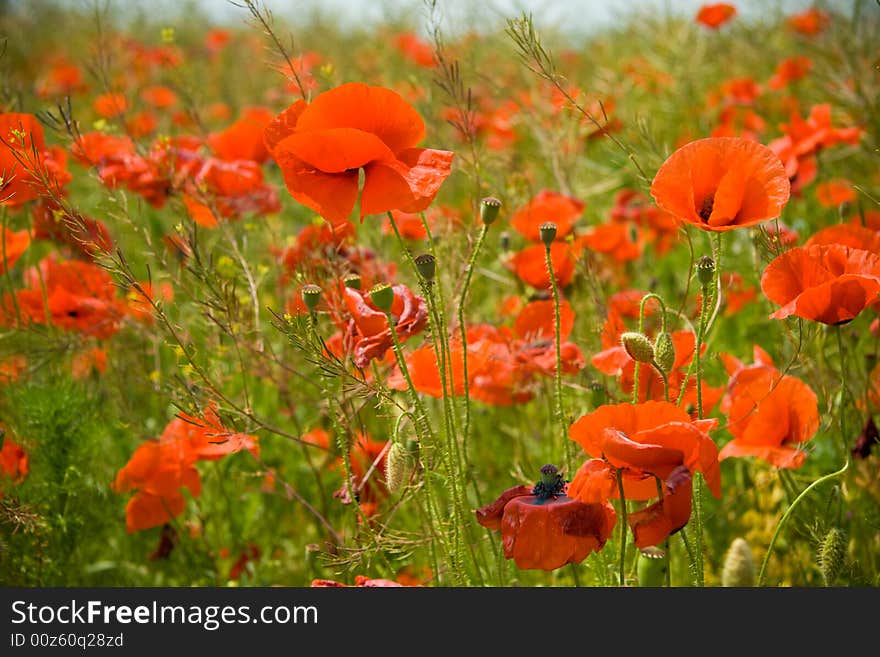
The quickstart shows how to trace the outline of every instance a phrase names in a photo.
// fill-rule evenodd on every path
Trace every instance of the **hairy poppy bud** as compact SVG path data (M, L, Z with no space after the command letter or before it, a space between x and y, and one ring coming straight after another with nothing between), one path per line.
M650 341L644 334L637 332L624 332L621 336L621 343L629 356L637 362L650 363L654 360L654 348Z
M427 281L430 282L434 280L436 269L436 260L434 256L426 253L415 257L414 261L419 274Z
M358 274L349 274L343 280L345 287L353 289L360 290L362 285L361 276Z
M666 574L669 566L666 552L654 546L640 549L637 570L639 587L656 587L663 586L666 580Z
M301 289L301 294L303 302L307 309L312 313L316 312L317 307L320 302L322 294L322 290L318 285L312 284L307 284Z
M675 349L671 334L665 331L661 331L657 336L654 345L654 361L657 367L664 373L668 374L673 368L675 361Z
M388 490L393 493L404 485L409 474L409 456L405 447L400 443L394 442L389 449L385 462L385 479Z
M491 225L497 218L502 204L500 200L494 197L486 197L481 200L480 209L480 214L483 224L487 226Z
M376 307L386 313L390 313L393 306L394 298L394 293L392 287L387 283L379 283L371 288L369 294L372 301Z
M715 261L709 256L703 256L696 262L696 271L698 280L703 287L708 286L712 281L715 271Z
M724 563L722 573L722 587L750 587L755 585L755 565L750 546L744 538L735 538L729 548Z
M838 528L832 528L826 535L819 546L818 555L818 561L823 579L826 586L832 586L836 580L844 563L846 555L847 541L846 535L844 531Z
M556 239L557 231L557 225L553 222L546 222L541 224L539 228L541 240L545 246L549 248Z

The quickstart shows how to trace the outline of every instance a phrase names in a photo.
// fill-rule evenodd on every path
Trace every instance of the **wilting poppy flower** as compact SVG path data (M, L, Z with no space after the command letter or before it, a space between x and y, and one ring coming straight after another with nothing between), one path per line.
M700 7L696 16L696 21L701 24L712 29L716 29L734 18L738 12L734 5L726 3L716 3L714 4L707 4Z
M0 274L2 274L12 267L25 251L30 242L30 237L27 230L15 231L10 230L4 227L0 227Z
M766 268L761 279L761 288L767 298L782 307L770 315L771 319L783 319L792 315L830 325L842 324L853 319L867 307L876 301L880 292L880 256L874 253L837 244L818 244L806 247L796 247L775 258Z
M767 147L748 139L731 137L727 138L707 138L692 142L674 152L659 169L651 185L651 193L659 206L684 221L705 230L720 232L753 225L779 216L790 195L790 183L778 156Z
M726 353L722 358L730 378L720 409L728 416L727 429L734 438L721 449L719 461L731 457L756 456L779 468L799 468L803 463L807 454L798 447L814 436L820 424L817 397L809 386L793 376L780 374L769 355L759 347L754 347L754 365L747 366Z
M788 17L787 23L790 28L802 34L810 36L816 35L825 29L831 23L831 18L828 13L815 7L811 7L806 10Z
M523 207L517 210L510 219L511 226L521 233L525 238L534 242L541 242L540 227L544 222L554 222L557 227L556 239L560 240L570 233L575 224L581 217L584 210L584 203L579 200L557 192L545 189L541 191Z
M600 551L611 534L616 521L616 512L607 500L584 503L566 496L564 480L553 465L547 465L542 468L542 479L535 487L517 486L505 491L495 501L476 511L477 521L486 528L501 531L505 558L514 560L519 569L553 570L569 563L581 563L591 552Z
M694 472L701 472L714 497L720 497L720 471L717 448L707 432L717 426L717 419L694 420L682 409L670 403L650 401L638 404L605 405L582 417L571 425L569 436L581 445L586 453L595 457L583 464L569 486L570 496L585 502L617 496L616 471L620 469L625 496L629 500L649 500L657 497L657 480L662 482L664 491L662 499L627 516L637 548L655 545L688 523L691 507L691 479Z
M836 207L845 203L854 201L856 198L856 193L852 186L848 181L841 179L835 179L816 186L816 198L823 207Z
M396 210L419 213L428 207L451 171L453 152L415 147L425 137L425 123L416 111L393 90L356 83L348 83L318 95L312 102L298 101L276 117L265 130L266 146L281 169L286 186L296 200L317 212L334 225L347 221L358 197L359 168L364 168L365 177L360 199L360 216Z

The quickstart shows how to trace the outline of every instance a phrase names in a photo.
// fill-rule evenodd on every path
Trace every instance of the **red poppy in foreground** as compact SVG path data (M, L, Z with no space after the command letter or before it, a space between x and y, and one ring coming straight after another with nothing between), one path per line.
M835 325L848 322L877 300L880 293L880 256L874 253L837 244L819 244L807 247L796 247L780 255L767 266L761 280L762 291L769 300L782 306L769 317L776 319L783 319L792 315L829 325Z
M428 207L451 171L453 152L415 147L425 136L425 124L417 112L393 90L357 83L348 83L318 95L311 103L299 100L273 119L264 132L265 144L281 169L286 186L296 200L317 212L333 225L346 222L358 198L359 169L363 167L365 177L360 199L360 216L388 211L421 212Z
M612 533L616 520L615 508L606 500L584 503L566 496L564 481L555 466L545 465L541 470L541 481L533 487L520 485L506 490L495 501L476 511L477 520L485 528L501 531L505 558L514 560L519 569L553 570L569 563L580 563L592 552L601 550Z
M719 455L719 461L731 457L756 456L779 468L799 468L803 463L807 454L798 447L811 439L819 428L819 417L817 396L807 384L790 375L783 375L776 369L770 356L760 347L754 346L754 365L746 366L734 357L722 353L722 359L731 378L720 409L728 416L727 428L734 439L723 447Z
M581 445L587 453L596 457L584 462L569 486L569 495L583 502L589 503L619 496L615 472L620 469L626 500L649 500L658 496L658 480L663 484L663 497L658 501L627 516L637 548L656 545L688 523L691 509L691 479L694 472L702 472L708 487L715 497L720 497L721 489L717 447L707 433L718 425L716 419L694 420L682 409L670 403L651 401L635 405L631 404L605 405L582 417L570 426L570 437Z
M707 4L700 7L696 16L696 21L701 24L712 29L716 29L734 18L738 12L734 5L726 3L716 3L714 4Z
M651 193L658 206L682 220L705 230L720 232L753 225L778 217L790 197L790 183L779 157L767 147L750 139L734 137L718 137L698 140L687 144L673 153L658 170L651 187Z

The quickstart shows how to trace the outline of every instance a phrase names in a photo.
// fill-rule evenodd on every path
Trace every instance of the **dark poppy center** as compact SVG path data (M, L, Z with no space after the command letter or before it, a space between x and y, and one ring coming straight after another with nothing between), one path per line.
M537 499L539 503L552 498L554 499L560 496L564 492L566 482L555 466L551 464L547 464L541 468L541 479L534 487L532 493Z
M711 193L703 199L698 213L704 222L708 222L711 215L714 205L714 193Z

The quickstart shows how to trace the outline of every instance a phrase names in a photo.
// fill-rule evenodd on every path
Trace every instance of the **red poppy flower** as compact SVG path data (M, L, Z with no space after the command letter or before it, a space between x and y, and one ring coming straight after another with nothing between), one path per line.
M318 95L309 105L300 100L276 117L265 130L266 146L281 169L288 190L296 200L317 212L334 225L347 221L358 197L358 169L364 168L365 178L360 198L360 216L396 210L419 213L428 207L451 171L453 152L415 147L425 137L425 124L416 111L393 90L356 83L348 83Z
M644 240L640 230L635 226L617 222L613 222L590 227L586 232L577 238L578 243L595 252L604 254L611 257L615 262L623 263L638 259L643 252Z
M726 3L716 3L714 4L707 4L700 7L696 16L696 21L705 26L713 29L717 29L734 18L738 12L734 5Z
M15 231L2 227L0 230L0 274L4 273L14 265L24 252L30 243L30 237L27 230Z
M871 252L880 255L880 233L868 227L853 223L847 224L835 224L822 229L810 236L805 243L805 247L816 245L839 245Z
M689 522L691 506L691 479L694 472L701 472L713 496L720 497L720 471L717 448L707 432L717 426L717 420L692 420L685 411L671 403L650 401L638 404L605 405L577 420L570 428L570 437L581 445L587 453L596 457L587 461L578 471L569 487L569 494L580 501L589 502L616 496L616 469L621 469L625 497L629 500L649 500L657 497L657 479L663 483L663 499L627 516L637 547L645 547L657 544Z
M51 65L44 76L39 79L35 86L36 93L41 98L46 99L56 97L73 96L88 89L88 85L85 80L81 69L63 57L57 57L52 60Z
M92 259L98 254L111 252L113 246L113 241L108 228L103 222L80 215L73 217L67 217L64 211L45 198L33 207L32 220L32 231L34 240L49 240L68 248L74 256Z
M157 109L166 109L174 105L178 102L177 94L172 90L166 86L162 85L155 85L144 88L139 95L143 101L149 105Z
M799 80L805 77L812 68L812 62L807 56L795 56L782 60L778 65L774 74L768 82L768 87L772 89L780 89L785 87L791 82Z
M10 357L0 360L0 385L5 385L17 380L21 374L27 367L27 359L21 355L15 355Z
M226 455L246 450L255 456L259 455L258 437L254 435L238 433L224 427L214 407L210 405L204 409L202 418L180 413L168 424L160 437L160 441L178 442L184 445L197 460L216 460Z
M557 192L545 189L541 191L524 206L515 212L510 220L511 225L527 239L534 242L541 242L540 225L547 222L554 222L557 227L556 239L560 240L571 232L575 224L581 217L584 210L584 203L579 200Z
M611 504L605 500L586 503L567 497L561 481L549 490L542 488L545 479L554 476L561 480L554 466L543 466L542 471L542 482L533 487L517 486L507 490L493 502L476 511L477 521L486 528L501 531L505 558L514 560L519 569L553 570L569 563L580 563L592 552L600 551L611 534L616 521L616 514Z
M354 587L396 587L417 586L419 585L405 584L385 578L371 578L361 575L356 575ZM309 587L322 588L334 588L349 587L350 585L334 580L318 578L312 581Z
M393 342L386 315L374 305L368 293L346 287L344 291L345 303L351 318L347 326L347 331L352 340L353 361L357 367L364 368L374 358L383 358ZM416 295L404 284L393 285L394 299L391 314L395 321L394 329L399 340L403 342L421 331L427 323L427 305L423 298Z
M415 240L427 239L427 233L419 213L408 213L395 210L392 213L399 232L404 239ZM389 219L387 217L383 220L382 229L383 234L390 235L394 232Z
M551 288L551 280L547 270L545 248L543 244L535 244L513 254L507 261L507 265L521 281L537 289L544 290ZM577 243L573 244L558 241L551 244L550 251L551 261L553 268L554 277L558 286L563 288L569 285L574 274L576 263L581 253L581 245Z
M857 197L851 183L843 179L837 179L825 182L816 186L816 197L822 207L836 207L845 203L854 201Z
M29 470L28 457L24 449L7 435L2 439L2 447L0 447L0 473L3 477L11 479L14 484L21 483L27 475ZM3 430L0 426L0 435L3 435ZM0 493L0 498L2 498L2 493Z
M16 208L49 192L42 177L38 177L31 171L38 171L46 177L54 193L60 193L63 186L73 178L66 168L66 157L64 151L57 147L47 148L45 141L43 128L34 115L19 113L0 113L0 204Z
M269 154L263 138L263 133L274 117L274 113L266 107L248 107L243 110L239 119L224 130L210 135L208 139L209 144L218 158L225 160L250 160L261 164L268 159Z
M874 253L837 244L827 245L820 244L807 247L796 247L775 258L766 268L761 279L761 288L769 300L782 306L769 316L778 320L794 315L810 320L831 325L841 324L852 320L868 306L876 301L880 292L880 256Z
M790 375L781 375L766 352L755 345L754 352L755 365L747 366L731 356L721 355L730 378L720 409L728 416L727 429L734 438L721 449L719 461L731 457L756 456L779 468L799 468L803 463L807 454L798 448L814 436L819 427L819 416L817 396L807 384Z
M818 149L827 147L841 143L854 145L858 144L863 131L862 127L854 126L842 128L832 126L831 105L826 103L812 106L808 116L805 120L794 111L790 116L790 123L779 126L785 135L791 140L791 151L794 156L801 157L815 153Z
M811 7L806 10L788 17L787 23L790 28L804 35L811 36L818 34L824 30L831 22L831 18L828 13L815 7Z
M432 46L421 39L415 34L411 32L405 32L395 36L394 43L399 52L409 60L420 66L427 68L432 68L437 65L434 59Z
M93 107L96 113L103 118L113 118L125 112L128 106L127 100L123 94L119 93L106 93L99 96L94 100Z
M705 230L721 232L754 225L779 216L790 195L790 183L778 156L767 147L748 139L731 137L727 138L708 138L692 142L674 152L658 170L651 187L651 193L659 206L684 221Z

